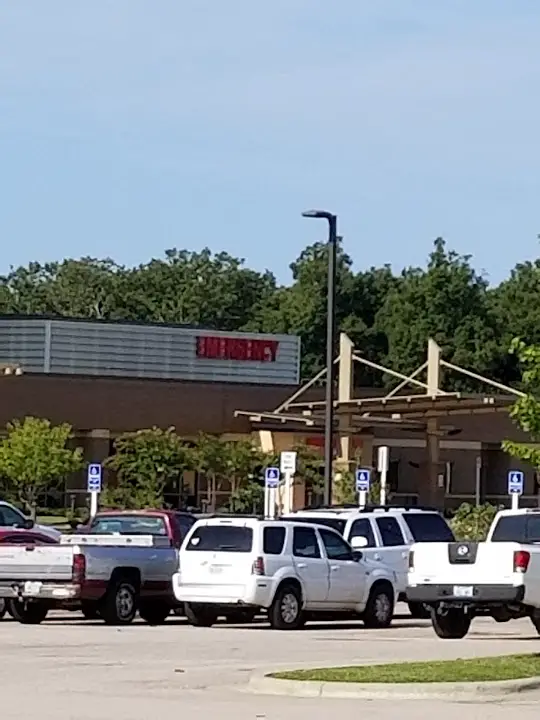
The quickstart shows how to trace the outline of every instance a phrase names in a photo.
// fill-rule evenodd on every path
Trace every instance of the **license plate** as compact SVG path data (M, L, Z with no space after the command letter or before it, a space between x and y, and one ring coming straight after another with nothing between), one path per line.
M473 598L473 590L474 590L473 586L453 586L453 594L455 597L468 598Z
M23 587L23 591L25 595L39 595L42 587L42 583L38 581L26 581Z

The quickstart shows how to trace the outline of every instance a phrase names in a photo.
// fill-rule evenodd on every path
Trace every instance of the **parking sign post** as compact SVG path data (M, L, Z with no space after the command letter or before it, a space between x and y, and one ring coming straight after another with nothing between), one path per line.
M91 463L88 465L87 476L87 490L90 495L90 515L92 518L97 514L98 508L98 497L102 489L102 465L98 463Z
M371 471L370 469L362 468L357 468L355 474L356 486L356 490L358 494L359 502L359 507L364 508L367 504L369 491L370 487Z
M282 499L282 511L285 515L293 511L293 494L294 476L296 472L297 453L293 451L283 451L280 455L280 471L284 477L284 483Z

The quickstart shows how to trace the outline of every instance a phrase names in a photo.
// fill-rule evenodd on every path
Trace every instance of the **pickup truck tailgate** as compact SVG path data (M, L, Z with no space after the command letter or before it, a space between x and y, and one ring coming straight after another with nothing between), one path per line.
M484 584L489 585L504 584L517 585L523 583L523 575L514 572L514 553L522 548L518 543L507 542L493 543L455 542L453 543L420 543L412 546L409 567L409 585L437 583L438 584Z
M55 545L31 546L6 546L0 546L0 580L30 580L53 581L70 581L72 577L72 572L74 548L70 546Z

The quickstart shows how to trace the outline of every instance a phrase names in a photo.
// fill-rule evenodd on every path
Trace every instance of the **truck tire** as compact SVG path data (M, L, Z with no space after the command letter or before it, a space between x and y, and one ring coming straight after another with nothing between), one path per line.
M106 624L111 625L127 625L132 623L137 613L138 599L138 594L136 589L132 582L128 579L121 577L112 582L105 596L100 613Z
M432 608L431 615L433 628L437 636L442 639L461 639L465 637L470 629L471 617L466 614L464 610L455 608L450 608L444 615L439 613L436 608Z
M81 606L81 612L85 620L94 620L100 618L99 606L97 602L93 601L82 601Z
M268 616L270 624L273 629L284 630L294 630L299 629L305 624L305 615L302 608L302 599L300 590L294 584L285 584L278 588L272 603L268 611Z
M0 620L4 618L6 614L7 610L7 607L6 600L2 598L0 600Z
M371 589L365 609L362 615L364 624L367 628L374 629L380 629L389 627L392 621L394 612L394 594L391 583L381 582L375 584Z
M9 600L9 611L13 618L22 624L39 624L44 621L48 613L48 608L45 604L38 602L31 602L23 600Z
M256 616L257 611L252 609L242 609L238 610L230 611L225 615L226 623L231 624L248 624L253 622Z
M155 600L141 600L139 608L139 616L148 624L154 626L163 624L166 620L170 613L171 607L169 603L165 600L153 599Z
M411 617L415 619L430 619L431 615L428 605L427 607L424 603L418 602L408 602L408 606Z
M218 618L218 611L210 605L207 605L195 603L185 603L185 612L189 624L199 627L210 627L215 624Z

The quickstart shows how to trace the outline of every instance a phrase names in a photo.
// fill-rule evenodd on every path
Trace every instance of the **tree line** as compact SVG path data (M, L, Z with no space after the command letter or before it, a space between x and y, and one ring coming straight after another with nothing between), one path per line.
M223 510L241 513L262 513L264 506L264 479L266 467L280 467L279 455L264 452L249 439L226 440L217 436L201 433L194 439L184 439L171 428L153 427L123 434L114 440L114 453L103 461L108 474L100 498L100 506L119 509L161 508L168 505L185 508L192 504L210 511ZM8 424L5 437L0 442L0 472L2 496L23 507L31 515L35 517L39 504L46 506L45 496L59 489L66 478L74 473L82 473L87 465L81 448L75 446L71 427L67 424L53 425L45 418L26 417ZM322 497L324 469L322 456L317 450L303 444L294 448L297 454L296 480L305 484L306 501L315 503ZM336 473L336 502L354 502L356 497L353 472ZM197 473L202 483L200 496L193 499L184 475L189 471ZM172 504L166 501L172 497Z
M292 283L281 286L270 271L258 272L246 266L243 260L225 253L197 252L174 249L138 267L125 267L109 259L86 258L19 267L0 278L0 314L41 314L81 318L191 324L226 331L249 331L298 334L302 340L302 376L306 380L323 367L326 336L326 279L327 247L323 242L308 246L291 265ZM424 268L409 267L396 274L389 265L356 271L342 243L338 249L336 309L338 327L349 334L359 352L370 360L408 374L425 361L427 337L433 337L441 346L445 359L510 385L519 380L519 366L509 349L512 339L519 336L526 344L540 344L540 260L517 264L508 278L496 286L490 286L485 277L472 266L471 258L448 249L443 239L438 238ZM357 383L378 386L389 380L367 367L357 366ZM447 383L457 389L478 389L478 385L464 378L447 377Z
M217 436L201 433L194 439L187 440L178 435L173 427L165 429L154 427L123 434L114 441L114 453L102 463L108 472L100 499L101 506L119 509L159 508L167 506L167 496L175 498L173 507L189 505L191 492L185 481L185 472L195 472L205 481L202 496L196 499L208 510L226 509L232 512L262 512L264 497L264 476L266 467L279 467L279 456L263 452L248 439L225 440ZM26 417L8 424L5 437L0 442L0 472L2 496L20 505L34 517L39 503L49 494L60 488L67 476L85 470L86 465L81 448L75 446L71 427L67 424L53 425L45 418ZM320 495L322 491L323 468L321 454L305 445L297 447L297 476L305 483L308 494ZM351 475L350 486L354 488Z

